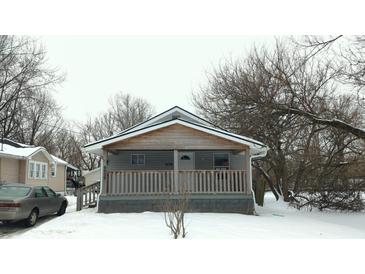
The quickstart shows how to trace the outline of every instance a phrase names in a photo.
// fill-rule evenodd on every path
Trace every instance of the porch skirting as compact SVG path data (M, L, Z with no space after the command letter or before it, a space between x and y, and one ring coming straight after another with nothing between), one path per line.
M189 196L188 201L189 205L188 210L190 212L204 212L227 213L238 213L251 215L254 214L254 203L253 196L248 194L218 194L214 195L194 194ZM164 197L160 196L116 196L100 195L98 205L98 213L135 213L148 211L159 212L163 211L164 202L167 198L177 201L179 196Z

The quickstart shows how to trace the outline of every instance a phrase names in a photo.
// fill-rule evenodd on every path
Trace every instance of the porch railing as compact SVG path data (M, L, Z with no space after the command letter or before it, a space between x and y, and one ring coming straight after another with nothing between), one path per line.
M96 183L80 188L76 190L77 199L76 208L77 211L82 210L82 208L87 207L94 205L96 205L97 201L97 196L99 195L100 191L100 182L96 182Z
M179 171L167 170L161 171L111 171L107 173L105 194L112 195L154 195L172 193L187 193L208 194L231 193L246 193L248 189L247 184L246 172L241 170L181 170Z

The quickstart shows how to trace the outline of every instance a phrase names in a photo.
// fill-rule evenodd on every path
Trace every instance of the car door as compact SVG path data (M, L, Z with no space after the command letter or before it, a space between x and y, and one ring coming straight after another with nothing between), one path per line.
M60 207L59 199L57 195L53 190L46 186L43 187L47 195L48 199L48 214L53 213L58 211Z
M36 204L39 209L39 216L43 216L47 214L48 214L48 198L47 194L41 185L36 187L34 187L35 193L35 200Z

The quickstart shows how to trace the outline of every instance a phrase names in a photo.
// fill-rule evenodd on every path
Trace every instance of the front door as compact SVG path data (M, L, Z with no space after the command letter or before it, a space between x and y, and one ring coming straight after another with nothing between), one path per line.
M180 151L179 154L178 170L193 170L195 169L195 165L194 152L184 152Z

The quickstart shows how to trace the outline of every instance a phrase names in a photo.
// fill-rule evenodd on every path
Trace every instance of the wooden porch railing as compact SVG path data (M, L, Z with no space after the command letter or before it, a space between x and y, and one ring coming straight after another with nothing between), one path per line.
M241 170L186 170L182 171L164 170L162 171L111 171L107 173L105 194L110 195L155 195L167 193L215 194L224 193L246 193L248 189L246 172Z
M100 182L96 182L96 183L80 188L76 190L77 195L77 199L76 210L79 211L83 209L81 208L87 207L91 205L96 205L97 201L97 197L100 192Z

